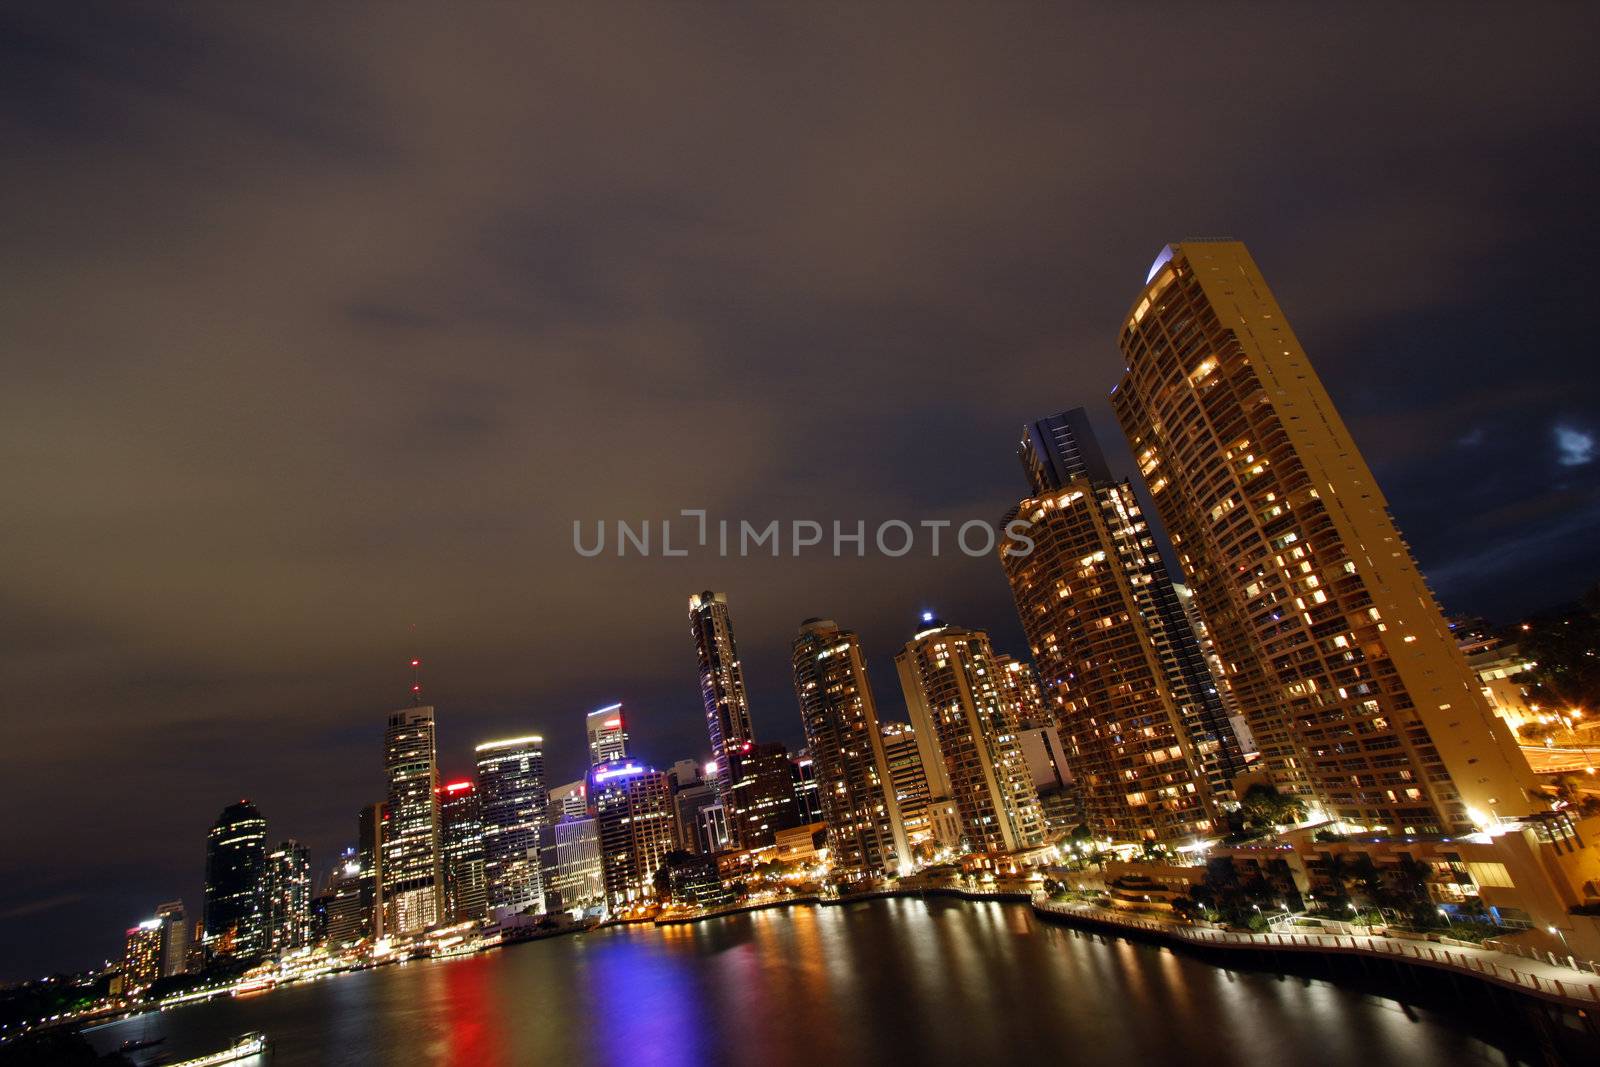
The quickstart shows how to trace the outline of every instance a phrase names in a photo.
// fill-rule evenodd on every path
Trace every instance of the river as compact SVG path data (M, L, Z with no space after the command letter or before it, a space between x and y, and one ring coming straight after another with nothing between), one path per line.
M606 1067L895 1063L1117 1065L1289 1064L1434 1065L1506 1064L1512 1058L1469 1030L1468 1020L1329 982L1220 968L1174 951L1094 936L1038 920L1026 905L902 899L760 912L670 928L613 929L529 943L465 958L407 963L290 986L262 996L204 1002L99 1028L87 1036L104 1051L129 1038L166 1037L160 1048L175 1060L220 1049L244 1031L264 1031L272 1042L271 1067L332 1064L598 1064Z

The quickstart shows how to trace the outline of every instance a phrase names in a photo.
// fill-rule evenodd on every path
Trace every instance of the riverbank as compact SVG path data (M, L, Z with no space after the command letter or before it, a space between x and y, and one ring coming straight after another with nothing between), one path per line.
M754 903L744 903L697 913L679 914L653 920L655 926L677 926L761 911L802 906L838 907L872 900L929 897L947 897L978 901L1029 903L1033 895L1026 889L1003 889L987 890L941 885L897 887L873 890L833 897L811 894Z
M1275 959L1283 955L1354 956L1404 967L1418 967L1485 982L1499 989L1591 1013L1600 1007L1600 977L1563 967L1487 949L1466 947L1435 947L1428 943L1357 934L1251 933L1222 930L1127 915L1093 905L1035 899L1030 902L1034 912L1042 918L1092 930L1188 948L1204 955L1253 954Z

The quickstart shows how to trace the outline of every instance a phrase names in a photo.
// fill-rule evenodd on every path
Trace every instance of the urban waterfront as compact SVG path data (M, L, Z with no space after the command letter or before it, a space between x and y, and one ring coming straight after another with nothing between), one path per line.
M174 1059L220 1049L244 1031L261 1030L272 1040L271 1064L428 1063L760 1064L1067 1060L1082 1064L1261 1062L1265 1063L1462 1064L1519 1062L1515 1033L1476 1032L1465 1015L1411 1006L1365 991L1321 981L1220 968L1192 957L1044 924L1024 905L904 899L758 913L669 928L616 928L516 946L459 959L408 963L301 984L257 997L221 999L100 1027L88 1036L107 1051L128 1039L166 1038L159 1047Z

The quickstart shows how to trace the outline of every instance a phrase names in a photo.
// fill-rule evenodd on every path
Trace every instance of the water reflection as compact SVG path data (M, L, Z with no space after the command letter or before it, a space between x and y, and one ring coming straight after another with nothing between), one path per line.
M683 927L609 931L539 942L465 959L390 967L278 991L266 997L191 1006L156 1017L172 1051L190 1055L221 1048L244 1030L265 1030L274 1041L273 1067L301 1064L597 1064L603 1067L741 1065L1069 1061L1075 1064L1212 1063L1465 1065L1508 1062L1501 1052L1461 1032L1461 1021L1326 983L1219 969L1187 956L1038 923L1026 907L941 900L897 900L757 913ZM91 1036L109 1049L135 1032L110 1026Z

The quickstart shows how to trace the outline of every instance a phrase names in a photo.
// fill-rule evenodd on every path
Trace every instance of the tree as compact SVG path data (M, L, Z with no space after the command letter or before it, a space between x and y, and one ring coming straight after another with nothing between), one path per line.
M1298 798L1283 795L1276 787L1267 784L1257 783L1249 787L1240 803L1247 827L1261 829L1276 825L1297 822L1304 818L1306 813L1305 805Z

